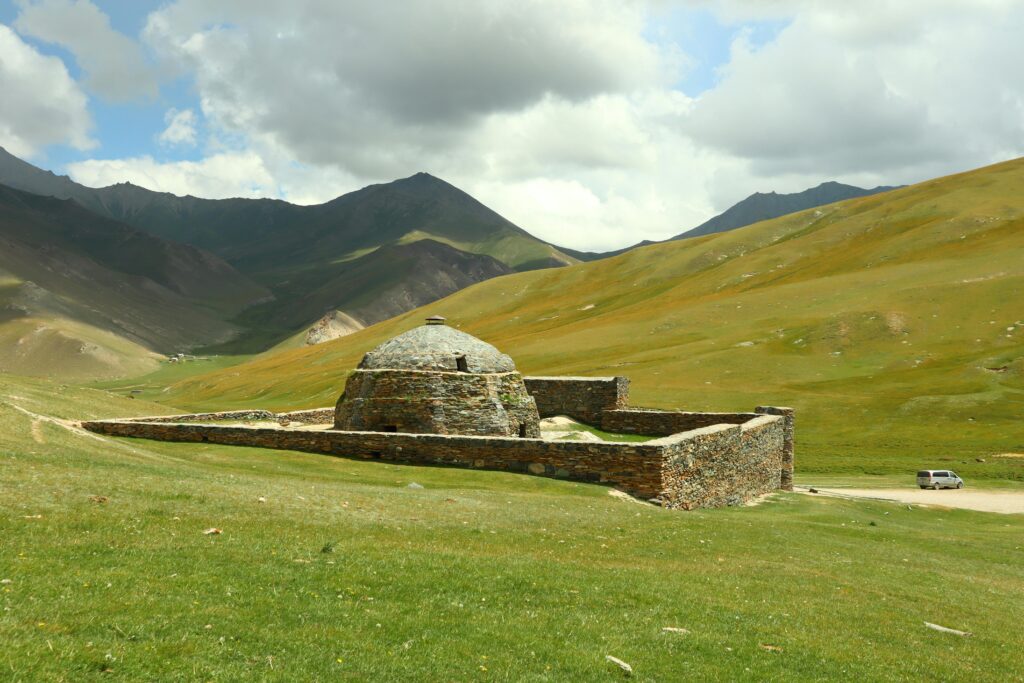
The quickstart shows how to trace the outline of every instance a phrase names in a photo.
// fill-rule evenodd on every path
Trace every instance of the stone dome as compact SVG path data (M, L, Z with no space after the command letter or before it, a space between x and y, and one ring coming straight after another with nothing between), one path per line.
M439 319L431 319L428 323L399 335L380 345L365 355L358 367L365 370L411 370L481 373L506 373L516 371L513 360L492 346L471 335L443 324Z
M540 438L539 417L535 400L529 393L511 358L488 344L468 334L446 326L443 318L430 317L425 325L406 332L382 344L365 355L358 368L350 374L335 410L335 430Z

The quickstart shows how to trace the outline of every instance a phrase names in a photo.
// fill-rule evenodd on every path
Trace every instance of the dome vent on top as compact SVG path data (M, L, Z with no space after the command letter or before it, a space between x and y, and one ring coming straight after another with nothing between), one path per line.
M443 319L429 318L427 324L403 333L380 345L365 355L358 367L365 370L376 369L440 371L479 373L508 373L516 370L512 359L495 348L471 335L445 325Z

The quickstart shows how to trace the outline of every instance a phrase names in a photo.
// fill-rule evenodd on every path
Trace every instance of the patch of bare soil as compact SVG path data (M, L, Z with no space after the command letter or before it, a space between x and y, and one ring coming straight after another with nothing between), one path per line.
M1024 514L1024 491L989 491L973 490L969 488L936 490L926 489L868 489L846 488L818 488L816 495L883 500L912 504L953 508L1008 514ZM806 488L797 488L798 492L809 493Z

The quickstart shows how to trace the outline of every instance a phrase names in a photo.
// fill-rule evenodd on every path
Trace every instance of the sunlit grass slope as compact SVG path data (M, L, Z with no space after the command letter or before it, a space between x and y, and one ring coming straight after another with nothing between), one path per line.
M144 374L158 368L160 356L146 348L114 333L72 320L56 317L27 317L4 321L0 328L0 372L10 372L70 380L79 380Z
M1014 517L782 494L757 507L681 513L615 499L602 487L494 472L400 466L278 451L109 439L73 430L64 419L159 412L162 406L42 381L0 378L0 678L29 681L156 680L426 680L581 681L622 680L622 673L604 660L608 654L632 664L636 681L741 680L1013 680L1024 668L1024 653L1014 645L1024 604L1021 521ZM970 631L970 639L928 630L925 621ZM922 653L942 653L941 672L922 664Z
M1024 477L1021 460L991 458L975 464L974 456L1024 449L1024 294L1024 160L1017 160L879 195L842 202L722 234L639 249L616 258L562 269L517 274L480 284L430 306L325 345L284 353L178 384L167 394L173 403L199 408L257 405L301 407L334 403L348 372L367 349L435 312L513 355L523 372L596 375L625 374L632 378L635 404L696 409L749 409L758 404L790 404L798 408L799 467L819 470L889 472L925 465L958 466L972 476Z

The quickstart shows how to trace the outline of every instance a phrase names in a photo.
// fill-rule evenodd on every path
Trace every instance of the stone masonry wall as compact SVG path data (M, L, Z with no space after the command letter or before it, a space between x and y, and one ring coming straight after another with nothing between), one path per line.
M782 468L780 489L793 491L794 452L795 412L793 408L783 407L759 406L754 411L759 414L775 415L784 417L784 441L782 453Z
M334 408L320 408L280 413L256 409L232 411L227 411L132 418L128 421L139 422L172 423L197 423L274 421L283 422L295 422L303 424L331 424L334 419Z
M334 408L319 408L281 413L277 415L278 419L283 421L296 422L303 424L315 425L320 424L329 425L333 423L334 419Z
M741 424L757 417L757 413L708 413L660 410L636 408L624 408L604 412L598 426L605 431L626 434L637 434L655 436L666 436L719 424Z
M160 423L202 423L232 421L254 421L277 420L279 416L269 410L248 410L228 411L160 416L133 418L132 421L140 421Z
M303 431L269 427L198 424L184 420L177 423L157 421L165 419L93 421L81 426L96 433L170 441L201 442L292 450L405 463L442 465L499 470L610 484L640 498L660 500L666 507L689 509L739 504L782 486L788 469L791 482L792 464L792 410L762 407L762 413L741 424L715 424L643 443L545 441L541 439L325 430Z
M649 443L664 444L666 450L662 499L665 507L687 509L718 507L742 504L757 496L780 488L785 424L783 419L766 415L740 425L720 424L702 428Z
M629 381L627 377L524 377L528 393L534 397L541 418L564 415L594 426L600 426L604 412L624 408L628 405Z
M633 495L647 499L660 496L662 475L662 448L646 444L571 442L553 442L536 439L375 432L315 431L300 431L266 427L181 424L112 420L86 422L81 426L91 431L112 436L127 436L167 441L198 442L292 450L405 463L443 465L518 472L576 480L611 484Z

